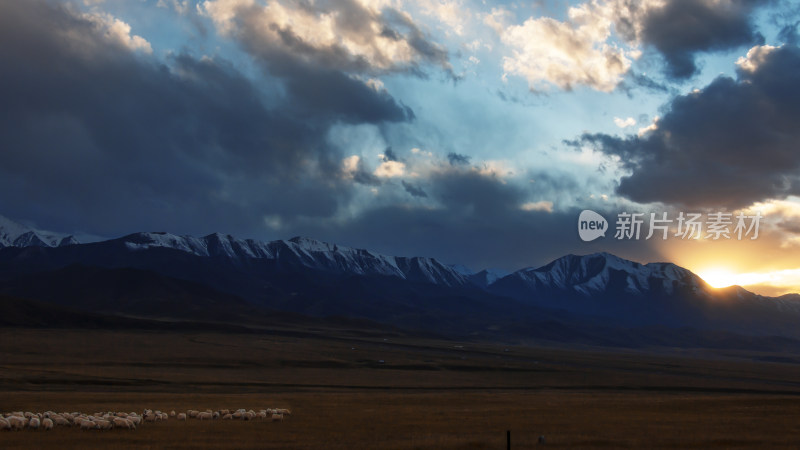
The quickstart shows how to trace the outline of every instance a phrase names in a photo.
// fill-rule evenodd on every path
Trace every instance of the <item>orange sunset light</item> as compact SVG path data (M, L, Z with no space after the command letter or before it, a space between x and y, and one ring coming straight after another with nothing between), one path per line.
M711 286L715 288L722 288L737 285L745 287L749 290L766 295L772 295L796 292L800 292L800 269L779 270L766 272L751 272L739 273L727 268L718 266L704 269L697 271L698 275Z

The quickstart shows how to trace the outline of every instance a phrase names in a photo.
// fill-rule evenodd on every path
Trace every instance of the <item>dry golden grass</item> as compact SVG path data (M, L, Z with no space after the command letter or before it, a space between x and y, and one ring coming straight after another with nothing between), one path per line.
M245 335L83 331L32 331L0 330L0 410L137 411L147 408L166 410L287 407L294 412L285 422L198 421L145 424L135 431L117 430L104 432L59 428L52 431L0 432L0 448L155 448L486 449L505 448L505 430L512 430L512 449L535 448L538 435L544 435L550 448L796 448L800 445L800 375L799 365L758 362L768 355L737 352L658 355L590 349L582 351L551 348L508 348L491 344L459 343L408 338L355 337L344 332L324 338L283 335Z

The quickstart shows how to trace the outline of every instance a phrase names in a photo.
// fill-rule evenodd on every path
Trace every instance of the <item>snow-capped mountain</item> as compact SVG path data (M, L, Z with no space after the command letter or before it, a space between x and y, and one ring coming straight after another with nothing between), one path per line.
M589 323L606 327L664 326L740 332L747 334L781 333L787 336L800 336L800 296L761 297L740 287L715 290L690 271L670 263L639 264L608 253L563 256L541 267L526 268L509 274L498 270L485 270L475 273L463 266L444 264L434 258L389 256L303 237L265 242L216 233L201 237L183 236L162 232L137 233L106 241L56 247L60 242L53 237L12 223L3 227L3 238L14 245L0 249L0 291L4 283L14 283L15 295L36 297L26 276L42 278L47 273L61 274L50 278L64 280L63 273L90 273L92 268L115 270L132 269L202 285L226 295L234 295L254 305L317 316L340 315L365 318L421 329L437 329L444 319L452 326L463 330L473 326L491 326L528 320L566 321L580 328ZM91 277L77 281L91 286Z
M366 250L340 246L304 237L264 242L250 239L244 240L216 233L203 237L180 236L159 232L131 234L120 239L127 248L134 251L155 248L167 248L186 252L196 256L205 257L225 258L238 262L245 262L252 259L273 260L283 266L299 266L334 274L394 276L405 280L423 282L447 286L463 286L469 284L468 276L460 271L431 258L386 256Z
M604 317L631 325L652 325L691 326L722 329L758 329L764 332L791 332L800 322L800 297L791 295L775 298L758 295L738 286L715 290L693 272L671 263L655 263L643 264L623 259L608 253L597 253L583 256L569 255L559 258L544 266L519 270L488 285L487 290L495 294L510 297L536 306Z
M671 294L682 288L697 292L706 285L700 278L688 270L670 263L655 263L643 264L623 259L608 253L597 253L583 256L568 255L555 260L543 267L522 269L491 284L518 284L533 290L559 290L589 296L605 293L611 287L631 295L641 295L655 293Z
M0 248L5 247L27 247L31 246L50 247L56 247L74 244L79 242L72 236L65 235L44 231L34 229L11 220L3 216L0 216Z

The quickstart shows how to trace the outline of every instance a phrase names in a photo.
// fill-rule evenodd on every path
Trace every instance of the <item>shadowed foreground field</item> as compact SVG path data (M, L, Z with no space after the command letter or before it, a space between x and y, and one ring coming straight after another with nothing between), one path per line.
M793 356L740 352L665 352L654 354L588 349L529 348L431 340L400 336L320 330L327 338L285 330L267 334L239 334L26 330L4 330L0 332L0 411L140 411L145 408L165 410L288 407L294 412L285 422L174 421L143 425L137 430L87 431L71 430L0 432L0 448L211 448L458 449L505 448L505 430L512 430L512 448L535 448L538 436L544 435L549 448L797 448L800 443L800 368Z

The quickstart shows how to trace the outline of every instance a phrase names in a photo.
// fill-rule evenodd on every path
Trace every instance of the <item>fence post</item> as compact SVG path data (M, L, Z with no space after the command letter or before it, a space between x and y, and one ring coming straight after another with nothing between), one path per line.
M511 448L511 434L510 430L507 430L507 450L510 450Z

